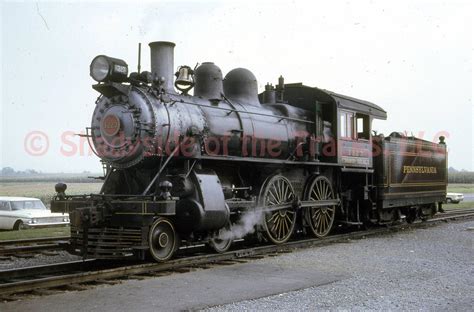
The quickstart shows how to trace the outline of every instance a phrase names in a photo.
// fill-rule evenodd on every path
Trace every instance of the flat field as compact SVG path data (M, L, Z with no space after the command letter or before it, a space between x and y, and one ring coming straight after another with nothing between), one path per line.
M449 184L448 187L448 192L459 193L474 193L474 184L465 184L458 183L454 184Z
M457 204L445 204L443 205L443 209L455 209L470 208L474 208L474 202L472 201L463 201Z
M0 196L9 196L30 197L39 198L47 205L49 205L52 198L55 194L54 186L57 183L53 182L0 182ZM87 183L67 183L68 187L66 193L70 195L88 194L93 193L98 193L102 185L102 182L91 182Z
M0 196L14 196L33 197L42 199L48 205L55 192L54 187L55 183L54 180L43 181L29 180L25 179L24 181L18 180L8 180L3 178L0 182ZM67 183L68 187L66 193L72 195L98 193L102 185L102 181L98 180L92 180L92 182L71 182ZM474 184L450 184L448 187L448 192L467 193L474 193Z
M6 180L2 179L0 182L0 196L15 196L39 198L48 206L55 193L54 188L55 183L52 179L47 181L29 181L25 179L24 181L18 180ZM98 180L92 180L92 182L71 182L67 183L68 187L66 193L72 195L87 194L100 192L99 191L102 185L102 181ZM448 187L448 192L452 192L470 194L474 193L474 184L450 184ZM446 205L446 207L461 208L474 205L464 202L460 204Z
M21 180L0 180L0 196L18 196L40 198L48 206L55 193L54 186L57 180L49 179L46 181L28 181L27 179ZM60 227L58 228L36 229L31 229L18 232L9 231L0 231L0 240L17 239L39 237L60 236L69 235L69 227ZM72 195L98 193L102 185L102 181L98 180L92 180L92 182L71 182L67 183L68 187L66 193ZM450 184L447 192L474 193L474 184ZM458 204L451 204L443 205L447 209L453 209L470 208L474 207L474 202L462 202Z

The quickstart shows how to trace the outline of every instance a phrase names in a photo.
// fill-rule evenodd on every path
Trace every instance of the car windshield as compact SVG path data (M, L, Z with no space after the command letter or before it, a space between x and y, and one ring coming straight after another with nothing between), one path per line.
M0 201L0 210L9 211L10 209L10 207L9 202L5 201Z
M12 210L35 209L46 209L46 208L43 203L39 200L26 200L24 201L12 201L11 204Z

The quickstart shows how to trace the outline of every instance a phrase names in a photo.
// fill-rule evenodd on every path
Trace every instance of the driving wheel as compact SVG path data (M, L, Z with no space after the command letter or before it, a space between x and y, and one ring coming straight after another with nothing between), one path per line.
M263 228L267 238L272 242L276 244L280 244L286 242L292 235L296 222L296 212L293 208L293 203L295 196L293 188L289 180L283 176L278 174L272 177L264 184L264 188L260 198L260 204L264 206L264 213Z
M306 221L315 237L323 237L329 234L333 226L336 213L336 205L328 205L326 206L321 206L307 207L305 210L305 215ZM310 201L315 201L335 199L335 197L331 183L329 179L323 176L318 176L312 180L306 189L305 196L305 200Z

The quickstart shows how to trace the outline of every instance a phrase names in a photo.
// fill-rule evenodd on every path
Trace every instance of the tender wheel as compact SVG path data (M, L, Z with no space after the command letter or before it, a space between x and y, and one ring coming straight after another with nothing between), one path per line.
M407 223L411 224L411 223L415 222L418 217L418 213L417 209L412 209L414 208L410 209L406 212L406 219L405 219Z
M307 207L304 214L307 222L313 233L317 237L324 237L328 235L332 229L334 223L336 211L336 205L328 205L330 206L316 207ZM314 178L307 187L305 193L305 200L312 201L335 199L335 195L333 191L331 183L329 179L323 176L319 176Z
M176 234L174 228L172 224L168 219L164 218L158 218L152 225L150 229L149 236L149 244L150 252L152 256L156 261L160 262L165 261L171 258L174 254L177 249L177 239Z
M209 246L217 252L219 253L223 253L227 251L230 247L233 241L230 230L231 227L230 222L227 226L220 229L216 236L210 239L209 242Z
M421 211L420 218L422 221L426 221L431 218L437 213L438 207L436 203L432 204L430 204L426 206L422 207Z
M260 204L266 207L263 223L263 228L268 239L275 244L280 244L286 242L292 235L296 222L296 212L292 207L295 195L292 185L288 179L281 175L275 175L265 182L263 191L260 196ZM272 211L272 206L278 206L280 205L288 207Z

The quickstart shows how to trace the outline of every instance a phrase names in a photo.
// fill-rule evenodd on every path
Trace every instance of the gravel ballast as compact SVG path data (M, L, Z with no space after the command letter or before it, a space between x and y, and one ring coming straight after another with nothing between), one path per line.
M30 257L10 257L10 260L0 260L0 270L7 270L19 268L57 263L73 261L81 260L82 258L68 253L65 251L55 251L53 255L46 255L39 253L35 254Z
M452 223L425 229L412 230L392 235L353 241L347 244L338 244L300 251L290 254L260 261L313 267L337 274L349 274L348 278L329 284L252 300L243 301L211 308L206 311L253 311L342 310L471 310L474 305L474 253L473 249L474 231L468 230L474 226L474 221Z
M101 285L81 291L61 292L53 295L29 298L18 301L0 303L0 311L142 311L176 311L204 309L208 311L266 311L377 310L403 311L422 310L448 310L471 311L474 304L474 253L473 249L474 221L448 222L432 227L414 229L326 246L295 251L291 253L230 265L220 265L207 269L199 269L152 278L126 280L116 285Z

